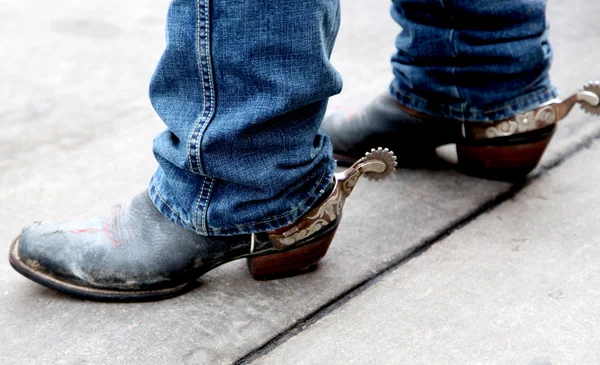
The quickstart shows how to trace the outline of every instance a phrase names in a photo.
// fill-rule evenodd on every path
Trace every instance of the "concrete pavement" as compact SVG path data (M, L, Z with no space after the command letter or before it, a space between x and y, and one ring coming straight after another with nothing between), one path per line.
M0 266L0 364L122 364L226 364L248 360L267 361L287 349L291 355L298 349L294 341L303 341L309 333L327 333L315 327L303 332L303 325L332 315L369 292L361 289L394 274L389 272L422 246L434 243L435 247L460 224L468 228L483 211L513 195L516 189L508 184L469 178L450 169L398 171L396 179L378 184L361 182L347 207L340 232L320 269L308 275L272 282L256 282L249 279L243 262L230 263L200 278L199 288L182 297L159 303L121 305L83 302L47 290L17 275L4 260ZM22 226L35 220L67 219L104 213L114 203L125 201L144 187L155 166L151 153L151 138L163 128L147 100L147 83L164 45L164 19L168 0L100 1L73 2L69 1L0 0L0 78L4 81L0 90L0 197L4 207L0 212L0 254L6 258L9 244ZM362 102L384 89L390 78L388 60L398 28L387 15L388 1L360 2L344 0L342 28L333 61L345 79L345 91L331 103L346 104ZM549 12L556 57L552 78L565 93L575 90L581 82L600 75L596 45L600 28L594 14L600 9L600 4L579 1L551 1ZM578 152L600 134L600 125L578 111L563 123L536 174L545 175L547 170ZM473 315L474 324L484 319L485 312ZM403 294L390 292L390 300ZM340 333L346 324L340 319ZM284 356L279 363L291 363ZM434 269L423 265L423 272ZM454 255L463 253L458 247Z
M600 143L595 142L590 149L582 152L542 177L501 205L486 212L455 233L377 279L366 289L344 304L331 310L318 321L310 321L304 325L305 329L257 359L253 364L502 364L599 364L600 359L600 228L597 223L600 216L600 170L597 166L600 156Z

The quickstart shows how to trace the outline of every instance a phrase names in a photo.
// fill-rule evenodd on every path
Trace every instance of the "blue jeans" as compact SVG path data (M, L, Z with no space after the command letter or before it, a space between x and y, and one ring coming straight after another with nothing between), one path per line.
M307 212L322 194L331 181L335 165L329 139L319 128L329 97L341 91L341 78L328 61L339 26L339 0L173 0L167 15L167 45L151 81L150 96L153 106L168 128L155 138L153 148L159 166L149 184L149 194L158 210L180 226L204 235L231 235L273 230L290 224Z
M426 114L463 121L493 121L500 120L530 109L557 97L557 92L550 81L548 73L552 57L552 50L548 41L546 10L547 0L392 0L392 17L403 29L396 41L397 52L392 59L394 79L390 86L391 93L402 104L412 109Z
M290 224L308 211L320 197L331 180L335 165L328 137L319 128L329 97L341 91L341 79L330 63L329 58L339 26L339 0L173 0L167 18L167 46L151 81L150 96L153 106L168 128L154 140L154 153L159 165L149 185L149 194L158 210L177 224L202 235L231 235L274 230ZM538 104L554 96L547 74L551 53L546 39L543 1L456 0L452 1L394 0L392 15L405 28L398 38L398 52L393 60L395 78L391 90L403 104L423 112L457 119L476 120L497 119Z

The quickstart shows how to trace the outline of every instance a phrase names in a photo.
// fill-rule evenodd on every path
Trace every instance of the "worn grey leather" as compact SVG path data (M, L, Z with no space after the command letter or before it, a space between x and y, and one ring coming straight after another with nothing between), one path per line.
M37 223L24 229L11 248L10 260L14 267L24 275L41 284L60 291L93 299L124 300L138 300L166 298L182 293L202 274L224 263L240 258L271 254L299 247L334 233L339 220L323 227L317 232L287 247L278 249L271 241L268 232L255 234L254 249L251 248L251 235L215 237L202 236L180 227L161 214L154 206L146 191L134 197L129 203L117 207L104 217L77 222L47 223ZM329 198L335 185L333 180L313 206L317 206Z
M146 192L135 196L131 202L116 208L105 217L78 222L50 223L37 223L24 229L19 239L19 260L33 270L65 282L88 287L125 290L157 289L187 282L213 267L232 259L250 253L250 236L212 237L201 236L178 226L165 217L155 208ZM266 249L267 242L261 240L259 249Z
M352 158L359 158L368 150L374 147L387 147L403 157L401 163L409 165L420 163L433 157L435 148L441 145L454 142L461 136L461 122L430 117L422 118L409 114L402 109L394 98L386 91L377 97L362 109L355 112L338 109L332 109L328 111L321 126L330 137L336 154Z

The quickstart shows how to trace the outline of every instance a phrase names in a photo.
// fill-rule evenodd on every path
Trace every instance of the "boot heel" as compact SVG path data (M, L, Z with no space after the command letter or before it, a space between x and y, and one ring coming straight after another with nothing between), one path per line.
M317 264L326 254L335 234L335 229L333 231L313 242L297 248L284 252L261 256L252 257L247 259L248 268L252 277L257 280L268 280L292 276L308 272L316 268Z
M394 172L397 164L395 154L387 149L380 148L373 149L349 168L343 172L335 174L335 185L329 196L321 203L292 224L267 233L271 247L278 249L281 252L260 254L247 259L248 268L253 278L260 280L279 278L300 274L312 270L326 253L332 241L340 221L345 200L351 193L360 177L364 176L372 180L380 180L389 176Z
M457 143L458 168L466 174L487 179L509 181L522 179L537 166L555 131L555 124L543 129L509 138L502 138L486 140L482 143Z

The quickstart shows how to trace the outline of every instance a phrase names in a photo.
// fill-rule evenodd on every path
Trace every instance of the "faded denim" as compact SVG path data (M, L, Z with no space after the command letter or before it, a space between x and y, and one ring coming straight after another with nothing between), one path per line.
M420 112L436 116L463 121L492 121L499 120L536 107L540 104L556 97L557 93L550 81L548 74L552 58L552 49L548 40L548 28L546 20L546 0L393 0L391 12L393 18L403 29L396 40L397 51L392 59L394 78L389 89L400 103Z
M154 139L153 151L160 165L149 183L149 195L159 211L181 226L202 235L231 235L272 230L290 224L308 211L331 181L335 165L329 139L319 128L329 97L340 92L342 84L340 77L328 60L339 28L339 0L333 0L176 0L171 3L167 18L167 45L150 84L150 99L156 111L167 126L166 130Z

